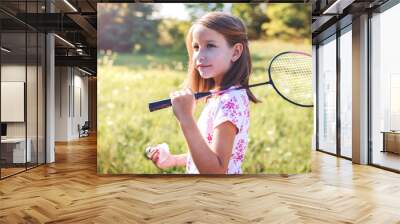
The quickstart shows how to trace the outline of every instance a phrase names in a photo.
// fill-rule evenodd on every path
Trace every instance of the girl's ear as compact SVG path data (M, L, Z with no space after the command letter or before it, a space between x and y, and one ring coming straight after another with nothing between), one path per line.
M233 53L231 61L234 62L239 59L243 51L243 44L241 43L236 43L233 47Z

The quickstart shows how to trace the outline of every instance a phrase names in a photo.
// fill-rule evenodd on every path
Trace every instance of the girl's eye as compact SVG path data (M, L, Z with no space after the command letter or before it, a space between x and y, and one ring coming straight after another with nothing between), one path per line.
M207 48L217 47L214 45L214 44L207 44Z
M194 45L193 48L193 49L198 50L199 48L199 46L198 45Z

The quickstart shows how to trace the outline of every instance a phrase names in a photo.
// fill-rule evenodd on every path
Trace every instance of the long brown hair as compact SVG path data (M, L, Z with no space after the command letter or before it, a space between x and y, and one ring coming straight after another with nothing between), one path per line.
M193 59L192 41L193 29L195 25L202 25L208 28L216 31L224 36L230 47L232 47L237 43L241 43L243 46L243 50L239 59L234 62L222 79L220 89L223 90L235 85L239 84L242 86L247 86L252 69L251 57L249 51L247 33L244 23L239 18L223 12L211 12L202 17L194 23L190 29L186 38L186 45L189 57L188 66L189 82L189 86L194 92L203 91L208 91L216 86L215 85L213 78L207 79L202 78L196 69L192 59ZM253 94L250 89L246 89L248 97L252 102L256 103L260 102Z

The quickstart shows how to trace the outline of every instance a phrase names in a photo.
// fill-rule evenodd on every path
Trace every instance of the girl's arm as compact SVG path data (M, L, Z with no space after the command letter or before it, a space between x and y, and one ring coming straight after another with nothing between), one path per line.
M207 144L205 140L201 134L199 129L194 119L189 119L189 120L180 122L180 124L190 151L194 162L197 168L201 174L225 174L228 166L230 156L231 156L234 139L237 132L236 127L230 122L225 122L217 126L214 130L214 134L212 143L211 147Z
M200 173L205 173L210 174L221 173L225 174L227 169L232 150L234 139L238 129L230 122L226 121L217 126L214 130L212 145L210 147L201 134L199 129L193 116L193 114L195 103L194 95L190 89L186 89L184 90L171 93L170 96L174 113L180 125L184 135L194 162Z
M153 153L152 154L150 158L157 167L161 169L164 169L177 166L186 166L187 154L183 154L173 155L168 153L166 158L161 161L159 161L160 155L160 153L158 149L155 149L157 150Z
M173 155L173 156L175 160L175 166L186 166L187 159L187 155L186 153L184 154Z

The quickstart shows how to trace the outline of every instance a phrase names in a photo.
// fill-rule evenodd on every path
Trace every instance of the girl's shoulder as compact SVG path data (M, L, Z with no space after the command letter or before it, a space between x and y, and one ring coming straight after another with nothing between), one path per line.
M241 132L243 130L247 130L248 125L249 121L249 101L246 90L243 89L239 90L234 90L225 92L218 96L215 106L215 112L211 113L213 117L214 115L213 129L223 122L228 121L232 122L237 128Z
M234 90L228 91L220 95L219 98L220 103L224 104L230 102L228 103L238 104L239 106L243 105L244 106L248 106L249 102L249 97L248 99L247 93L245 89L241 89L239 90Z

